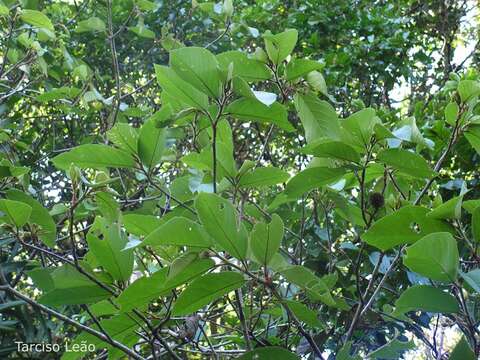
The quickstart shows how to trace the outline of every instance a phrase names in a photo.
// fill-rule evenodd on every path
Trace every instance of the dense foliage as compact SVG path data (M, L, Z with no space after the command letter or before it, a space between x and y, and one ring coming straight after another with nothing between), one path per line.
M480 148L480 84L475 50L455 65L454 54L461 41L477 41L478 32L460 27L473 5L468 1L379 1L327 0L206 2L177 0L68 1L2 0L0 6L0 358L264 359L397 359L416 349L420 358L447 359L476 359L480 354L480 196L478 171ZM25 350L19 344L61 344L60 350ZM391 97L400 86L409 91L406 100ZM445 331L454 335L454 344L444 340Z

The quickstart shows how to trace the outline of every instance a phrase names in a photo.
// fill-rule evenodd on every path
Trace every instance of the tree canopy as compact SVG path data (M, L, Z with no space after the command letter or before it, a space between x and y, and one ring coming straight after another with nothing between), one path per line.
M474 1L226 0L217 3L197 0L0 0L0 358L51 359L377 359L476 359L480 354L480 196L478 167L480 163L480 84L478 42L478 5Z

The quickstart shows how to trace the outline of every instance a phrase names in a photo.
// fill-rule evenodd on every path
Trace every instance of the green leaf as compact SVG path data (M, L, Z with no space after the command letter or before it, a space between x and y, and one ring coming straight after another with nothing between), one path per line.
M144 165L150 168L156 165L160 162L166 146L166 139L167 133L166 129L161 128L157 128L155 119L151 118L141 126L138 142L138 153Z
M475 269L465 273L461 271L459 273L462 278L468 283L473 290L479 294L480 294L480 269Z
M460 340L455 346L449 357L449 360L473 360L477 359L472 349L466 340L464 336L460 339Z
M190 262L188 266L183 268L172 277L168 278L169 272L169 268L163 268L148 277L142 277L134 282L122 292L118 298L118 302L123 312L131 310L135 308L142 307L155 299L165 295L177 287L203 274L214 266L215 262L211 259L197 259L196 261Z
M122 216L123 223L128 233L133 234L139 236L145 236L149 234L159 227L164 221L152 215L147 215L137 214L131 213L133 214L126 214Z
M386 344L380 347L367 355L367 359L379 359L384 360L389 359L394 360L402 358L403 353L409 350L415 349L416 346L413 340L406 341L406 342L398 340L397 337Z
M295 106L305 131L305 135L308 143L322 139L326 139L331 141L336 140L340 140L340 126L338 117L333 107L327 102L319 99L312 94L303 95L297 94L294 97Z
M474 241L479 242L480 242L480 206L477 206L473 212L472 217L471 224L472 230L472 234Z
M6 222L20 229L30 218L32 210L31 206L23 202L4 199L0 199L0 222Z
M342 168L313 167L304 170L290 179L286 186L285 192L289 198L296 198L311 190L335 183L337 181L345 174L345 170Z
M468 130L464 133L465 137L473 148L475 149L478 154L480 154L480 125L476 125L472 126L469 126Z
M181 77L186 82L193 86L197 89L213 98L218 98L222 91L222 85L220 80L218 68L219 64L215 56L204 48L198 47L184 47L170 51L170 65L177 75Z
M90 32L104 32L106 29L105 23L100 18L96 17L91 17L87 19L82 21L79 21L76 28L75 27L75 32L79 33Z
M362 360L362 358L358 355L350 355L351 351L352 343L350 340L349 342L345 343L339 351L336 356L336 360Z
M355 145L362 148L366 148L370 142L371 137L374 133L374 126L381 121L376 116L375 110L371 108L365 108L351 115L340 123L344 131L344 142Z
M121 149L133 154L137 153L138 130L126 123L117 123L107 132L107 136L110 141Z
M459 107L457 103L455 102L450 102L445 108L445 119L447 123L453 126L455 125L459 111Z
M107 298L111 296L110 292L104 289L84 275L79 272L73 267L69 265L65 265L54 268L50 273L50 278L52 283L52 287L45 294L40 297L39 301L44 304L54 306L84 304L94 303Z
M316 71L312 71L307 74L306 80L309 85L312 89L321 93L325 95L325 96L329 96L327 87L326 82L323 76L320 72Z
M298 36L298 31L294 29L288 29L281 33L274 35L268 30L263 36L265 41L265 46L268 56L273 63L277 65L287 58L293 50L297 42Z
M256 188L266 186L271 186L277 184L282 183L287 181L289 177L288 173L278 168L272 167L259 167L250 172L247 173L241 177L239 182L239 186L244 187L252 187Z
M395 307L394 315L400 315L412 311L422 311L436 313L455 313L459 311L459 307L455 298L451 295L435 287L426 285L418 285L407 288L395 303Z
M456 241L450 233L446 232L437 232L425 236L412 245L407 248L403 261L405 265L411 270L422 275L434 280L445 282L453 282L456 280L459 263L459 255Z
M378 248L384 251L392 248L398 245L414 243L426 235L434 232L451 231L451 228L445 223L439 220L433 219L427 217L429 210L419 206L406 206L393 213L382 218L374 223L369 230L362 235L362 239L369 244Z
M356 163L360 163L360 156L358 152L351 146L344 142L338 141L329 141L323 142L314 142L301 149L303 153L314 155L315 157L326 158L331 158Z
M297 319L313 328L322 328L322 324L318 318L318 314L317 311L312 310L303 304L297 301L284 301L288 307L293 313L297 318Z
M90 250L102 267L106 269L115 280L128 280L133 270L133 249L124 250L128 240L118 223L109 223L103 218L97 217L87 236L87 240Z
M396 148L397 149L388 149L378 154L377 159L382 162L392 167L397 170L402 174L411 176L411 177L423 179L432 177L435 173L430 167L425 159L420 155L410 151Z
M335 307L336 305L335 301L330 294L330 290L323 280L315 275L311 270L303 266L299 265L293 265L279 271L285 278L289 282L299 286L305 290L306 290L308 295L314 300L318 300L323 302L328 305Z
M8 16L9 14L9 9L1 0L0 2L0 16Z
M233 77L238 76L247 81L254 82L271 79L272 73L265 64L254 59L250 59L246 54L240 51L228 51L217 55L217 59L220 67L224 72L227 72L230 64L233 64Z
M249 98L243 98L235 101L227 107L226 112L232 116L240 120L251 121L257 121L261 123L274 124L288 132L294 131L294 128L288 120L288 115L284 106L277 102L273 103L272 105L268 106L255 99Z
M435 219L456 219L460 218L462 205L463 195L461 195L451 199L435 208L426 216Z
M162 65L155 65L154 67L158 83L163 89L165 91L174 98L183 103L191 107L198 109L207 110L208 106L208 99L206 95L185 81L170 68Z
M141 244L142 246L149 245L155 246L162 245L166 245L185 246L207 248L212 245L209 237L200 224L183 217L175 217L161 225L148 235Z
M324 67L321 63L313 60L303 59L292 59L287 65L285 70L286 74L286 80L291 81L308 74L315 70L320 70Z
M227 251L233 256L239 259L244 259L246 255L248 243L247 236L247 232L243 224L238 224L238 215L231 202L215 194L200 193L195 200L195 206L200 220L207 232L221 249Z
M31 214L28 222L34 223L42 227L38 233L38 238L48 246L53 248L55 246L56 234L56 225L49 213L39 202L30 196L18 190L14 189L9 189L6 194L8 199L21 202L26 204L31 207Z
M462 102L465 102L471 98L480 94L480 84L478 81L472 80L463 80L458 83L458 87L457 89L460 96Z
M64 170L68 170L71 164L81 168L103 168L107 167L122 168L129 168L134 167L135 164L133 158L126 152L101 144L84 144L76 147L53 158L52 163L58 168Z
M202 307L208 304L214 300L242 286L246 282L240 273L229 271L224 271L220 273L211 273L203 276L195 280L180 294L175 303L172 310L172 315L177 316L190 314L198 310Z
M253 254L257 261L262 265L267 266L279 248L283 239L284 227L282 219L277 214L273 214L270 223L259 223L255 224L250 235L250 247Z
M273 359L282 360L299 360L299 357L295 354L283 348L275 346L269 346L265 347L261 347L254 350L248 352L237 358L237 360L269 360Z
M24 22L36 27L45 29L49 30L53 32L54 31L54 27L52 23L48 17L46 15L39 11L35 10L24 9L21 14L21 18Z

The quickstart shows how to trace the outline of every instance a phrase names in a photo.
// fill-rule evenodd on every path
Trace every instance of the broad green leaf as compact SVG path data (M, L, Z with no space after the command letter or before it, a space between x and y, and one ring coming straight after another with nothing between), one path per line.
M136 0L135 2L138 7L142 10L147 11L153 11L157 9L157 5L154 2L146 0Z
M362 235L362 239L369 244L385 251L401 244L410 244L415 242L430 233L445 231L451 231L451 228L445 223L436 219L432 219L427 217L429 210L419 206L405 206L393 213L382 218L374 223L367 232Z
M8 16L9 12L9 8L1 1L0 2L0 16Z
M435 219L456 219L460 218L462 205L463 195L461 195L451 199L435 208L426 216Z
M314 328L322 328L322 324L318 318L318 312L308 308L308 307L301 303L297 301L290 300L285 302L288 307L294 314L297 318L299 320Z
M84 286L86 287L81 287L61 288L63 289L56 288L40 297L39 302L46 305L55 306L85 304L95 303L102 300L106 299L112 295L109 292L98 286Z
M377 159L382 162L392 167L397 170L402 174L421 179L432 177L435 173L430 167L425 159L421 156L413 152L397 148L395 149L388 149L378 154Z
M76 29L75 27L75 32L79 33L90 32L103 32L107 29L106 28L104 21L97 17L90 17L90 18L78 22Z
M28 222L31 216L32 208L30 205L23 202L4 199L0 199L0 222L5 223L5 222L15 226L15 227L20 228Z
M227 107L226 112L232 116L240 120L251 121L257 121L261 123L274 124L286 131L294 131L293 127L288 120L288 116L287 111L284 106L277 102L273 103L270 107L255 99L249 98L243 98L233 102Z
M326 158L331 158L356 163L360 163L360 156L358 152L351 146L344 142L338 141L329 141L323 142L314 142L301 149L303 153L314 155L315 157Z
M53 158L52 163L58 168L67 171L72 163L79 168L103 168L107 167L122 168L127 168L134 167L135 164L133 159L128 153L106 145L98 144L84 144L76 147Z
M110 292L104 289L84 275L79 272L73 267L69 265L64 265L53 269L50 273L50 276L52 284L50 289L45 294L40 297L39 301L44 304L54 306L82 304L90 304L107 298L111 296Z
M164 221L152 215L147 215L131 213L132 214L125 214L122 218L124 226L128 233L133 234L139 236L145 236L149 234L159 227Z
M138 337L135 333L141 323L142 320L133 314L120 314L107 319L100 320L100 323L103 330L108 333L110 337L117 340L121 340L122 344L126 344L126 339L130 340L132 336L135 342ZM89 333L83 332L73 340L71 344L71 348L76 345L81 349L80 344L89 344L90 346L94 346L98 349L108 347L109 345L101 340L101 339ZM61 360L77 360L82 357L80 351L72 351L64 353ZM112 349L109 349L109 358L111 353Z
M133 154L137 153L138 130L126 123L117 123L107 132L107 136L110 141L121 149Z
M149 245L153 246L164 245L186 246L195 247L201 247L206 248L212 245L209 237L201 225L193 221L183 217L175 217L161 225L148 235L141 244L142 246Z
M347 118L345 120L341 121L341 125L344 130L343 136L346 140L344 142L355 145L359 147L364 148L370 143L370 139L374 132L374 126L381 121L376 117L375 109L370 108L365 108L351 115Z
M401 341L396 338L386 344L380 347L367 355L367 359L379 359L384 360L388 359L395 360L400 359L405 352L417 348L413 340L406 341Z
M480 206L477 206L473 212L471 222L472 234L474 241L479 242L480 242Z
M458 343L456 344L449 357L449 360L473 360L477 359L472 349L466 340L464 336L462 336L462 337Z
M465 273L461 271L459 273L462 278L468 283L473 290L479 294L480 294L480 269L475 269Z
M238 76L247 81L254 82L271 79L272 73L265 64L254 59L250 59L246 54L240 51L227 51L216 56L221 69L226 73L230 64L233 64L233 76Z
M184 268L173 277L171 277L167 280L169 273L169 268L165 267L157 271L148 277L141 277L134 282L123 291L118 298L118 302L123 312L131 310L138 307L142 307L155 299L165 295L175 288L203 274L215 265L213 259L199 259L190 263L189 266Z
M228 252L233 256L239 259L244 259L246 255L248 243L247 236L247 232L243 224L238 224L238 215L231 202L215 194L200 193L195 200L195 209L197 210L198 216L206 231L220 248Z
M454 282L457 277L457 273L459 265L459 255L456 241L450 233L446 232L436 232L425 236L407 248L403 261L405 265L411 270L422 275L434 280L445 282Z
M257 261L264 266L268 265L270 261L278 250L281 244L283 238L284 228L283 221L277 214L273 214L270 223L259 223L255 224L250 235L250 247L253 254Z
M312 167L304 170L290 179L286 186L285 193L291 198L298 197L307 192L313 189L320 188L324 186L332 184L340 179L345 174L345 170L342 168L313 167Z
M132 26L128 28L130 31L139 36L143 38L150 39L155 39L155 33L144 25L144 23L140 20L139 20L136 26Z
M114 198L112 194L105 192L97 192L95 195L95 200L99 211L101 215L105 218L107 222L117 222L120 215L120 211L119 206L117 202Z
M297 42L298 36L298 31L294 29L289 29L283 32L273 35L269 30L263 35L265 42L265 48L269 58L274 64L279 65L282 61L286 59L288 55L292 52Z
M324 67L321 63L313 60L305 59L293 59L287 64L285 72L286 72L286 80L291 81L297 79L315 70L320 70Z
M11 200L18 201L26 204L30 206L32 210L30 215L29 222L34 223L42 227L38 233L38 238L44 242L48 246L53 248L55 246L56 234L56 225L48 211L36 200L30 196L18 190L14 189L7 190L7 198Z
M55 88L49 91L47 91L35 97L36 100L43 103L47 103L51 101L65 99L71 99L79 95L81 91L80 89L72 87L61 87L59 88Z
M220 80L218 68L219 64L215 56L204 48L198 47L183 47L183 48L172 50L170 53L170 66L183 80L202 92L214 98L218 98L222 91L222 85Z
M345 344L342 347L339 351L336 356L336 360L362 360L362 358L358 355L350 355L351 352L352 342L350 341Z
M436 313L455 313L459 311L459 307L455 298L451 295L435 287L426 285L418 285L407 288L395 303L395 308L394 315L401 315L407 312L420 310L421 311Z
M151 118L141 126L138 142L138 154L144 165L150 168L156 165L160 162L166 146L167 129L159 128L156 125L155 119Z
M476 199L478 200L469 200L465 201L462 203L462 207L471 214L473 215L474 212L476 208L480 206L480 199Z
M321 301L330 306L336 307L336 304L330 293L330 290L323 280L315 275L311 270L303 266L299 265L295 265L281 270L280 272L285 278L288 282L293 283L304 289L307 293L313 300L317 300Z
M288 173L278 168L272 167L259 167L250 172L247 173L241 177L239 182L239 186L244 187L256 187L271 186L277 184L282 183L287 181L289 177Z
M450 102L445 108L445 119L447 123L453 126L455 125L459 111L459 107L457 103L455 102Z
M220 273L213 273L207 274L195 280L180 294L175 303L172 310L172 314L175 316L186 315L193 313L214 300L242 286L246 282L240 273L231 271L224 271Z
M134 257L132 249L124 250L128 240L118 223L109 223L103 218L97 217L93 226L91 227L87 236L87 240L90 250L103 268L110 273L113 278L117 280L128 280L133 270Z
M282 360L299 360L299 357L295 354L291 352L284 348L275 346L269 346L265 347L260 347L246 353L237 358L237 360L269 360L273 359Z
M323 76L320 72L316 71L312 71L307 74L306 79L306 80L308 84L312 89L321 93L327 96L329 95L327 85L325 80Z
M36 10L24 9L21 13L21 19L25 22L33 26L40 28L46 29L53 32L54 31L54 27L52 23L48 17L44 14L41 12Z
M457 89L460 96L462 102L465 102L471 98L480 95L480 84L478 81L472 80L463 80L458 83L458 87Z
M473 148L475 149L478 154L480 154L480 125L472 125L474 126L469 126L468 130L464 133L465 137Z
M320 139L339 140L341 131L338 117L333 107L328 102L318 99L315 95L311 94L304 95L296 94L294 98L295 107L297 111L305 131L305 135L308 143L320 140Z
M180 77L175 71L168 67L160 65L154 65L157 80L162 89L181 102L191 107L198 109L207 110L208 106L208 100L207 95L198 90Z

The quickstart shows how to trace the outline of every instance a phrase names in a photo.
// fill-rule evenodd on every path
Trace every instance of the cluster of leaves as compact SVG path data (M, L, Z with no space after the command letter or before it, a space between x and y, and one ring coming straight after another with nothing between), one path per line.
M229 0L221 4L193 2L192 8L224 25L226 30L202 47L183 45L192 41L203 44L194 33L181 42L166 25L158 42L148 19L165 10L151 1L103 2L91 17L60 22L83 9L53 2L45 13L37 10L34 4L4 0L0 5L0 18L8 24L0 71L2 112L9 116L1 133L1 214L0 331L2 356L45 356L16 353L15 341L86 343L95 345L101 358L193 358L292 359L301 358L373 359L398 358L414 347L413 336L437 358L474 359L480 352L480 273L477 249L480 238L480 204L476 169L480 147L480 85L477 72L453 73L426 109L415 108L416 116L398 118L394 111L350 99L368 88L365 103L386 104L381 95L393 88L396 77L408 71L403 62L411 33L396 32L411 27L411 22L394 22L395 6L378 7L384 23L368 22L369 11L360 12L350 31L360 33L359 41L348 44L354 56L340 56L337 44L346 43L345 33L329 45L308 34L308 20L302 12L283 11L300 30L258 33L245 22L262 21L263 2L240 9L241 21ZM448 326L456 326L464 335L450 355L425 335L440 318ZM232 25L238 33L253 32L254 42L239 40L243 51L223 44ZM118 47L118 35L127 30L133 41L155 41L133 54L127 42ZM370 51L372 33L387 33L388 42L378 44L382 51ZM324 63L312 59L313 48L322 43L327 49ZM350 98L337 114L335 98ZM95 354L64 353L63 360ZM384 72L384 57L397 58ZM104 67L83 60L89 52L91 61L109 63ZM338 84L330 93L325 78ZM343 86L353 70L356 81ZM192 26L200 29L203 23L192 17ZM335 7L348 8L349 2L339 1ZM266 8L281 6L272 0ZM312 47L300 46L304 38ZM131 73L131 83L121 79Z

